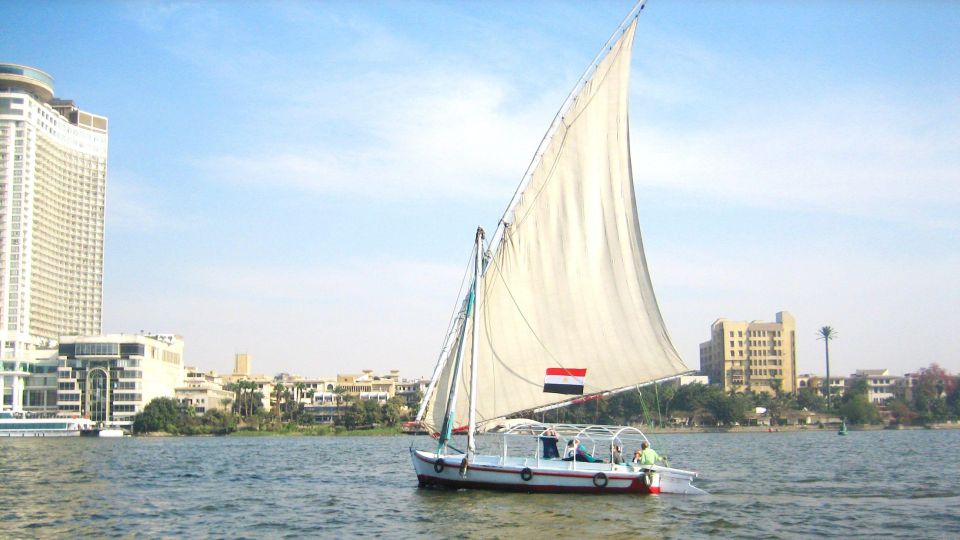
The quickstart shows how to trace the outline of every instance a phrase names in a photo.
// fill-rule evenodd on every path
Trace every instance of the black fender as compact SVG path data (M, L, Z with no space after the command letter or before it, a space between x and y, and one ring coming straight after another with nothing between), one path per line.
M525 468L521 470L520 475L522 480L525 481L529 481L532 479L533 475L532 471L529 467L525 467Z
M596 487L603 488L607 486L608 482L608 478L606 474L602 472L599 472L593 476L593 482Z

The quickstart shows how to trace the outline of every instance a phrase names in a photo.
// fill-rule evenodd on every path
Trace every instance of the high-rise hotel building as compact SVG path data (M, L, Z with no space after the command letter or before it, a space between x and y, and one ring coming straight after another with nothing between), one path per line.
M711 340L700 344L700 354L701 372L709 377L710 383L722 385L725 391L746 391L775 393L778 386L782 392L796 392L796 330L795 319L789 312L777 312L775 322L716 320L711 326Z
M50 348L61 335L97 335L101 333L105 185L107 165L108 119L80 110L72 101L54 98L53 77L42 71L28 66L0 63L0 347L0 395L5 403L22 403L23 385L34 371L31 358L36 348Z

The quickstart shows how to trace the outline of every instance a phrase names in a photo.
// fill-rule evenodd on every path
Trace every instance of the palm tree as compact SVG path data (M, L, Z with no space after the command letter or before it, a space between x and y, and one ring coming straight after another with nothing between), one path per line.
M304 398L307 392L307 385L303 382L296 382L293 388L294 394L294 399L298 404Z
M275 402L277 409L277 414L280 421L282 422L282 415L281 401L285 394L285 387L281 381L277 381L274 386L274 392Z
M836 338L838 334L831 326L823 326L818 332L818 339L824 340L825 344L826 372L826 376L824 384L824 394L827 401L827 408L830 404L830 375L829 352L829 341Z

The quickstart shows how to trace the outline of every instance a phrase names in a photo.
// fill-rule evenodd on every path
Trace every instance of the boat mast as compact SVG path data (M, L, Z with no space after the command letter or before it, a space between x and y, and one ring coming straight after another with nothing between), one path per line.
M452 435L456 404L462 373L462 360L466 334L466 322L474 311L477 286L475 279L467 299L465 315L463 322L460 326L459 341L453 371L453 376L448 397L443 425L440 434L438 444L438 453L445 448ZM478 243L475 249L482 251L482 245Z
M469 418L467 435L468 439L467 447L468 455L472 455L476 449L475 442L476 420L478 354L479 318L479 295L482 288L482 270L484 231L482 227L478 227L476 235L476 249L474 287L474 305L472 323L471 383L469 401Z
M458 306L452 314L440 353L428 386L421 400L415 420L418 424L422 422L439 378L449 359L449 352L454 343L461 333L462 325L466 324L466 315L469 299L469 290L464 291L467 282L471 271L472 260L468 260L461 285L457 295L457 299L462 299Z

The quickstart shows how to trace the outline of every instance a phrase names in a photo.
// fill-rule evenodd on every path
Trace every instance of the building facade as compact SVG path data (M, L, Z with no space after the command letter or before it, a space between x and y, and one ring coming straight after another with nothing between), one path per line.
M60 335L95 335L101 332L104 208L108 141L107 118L81 110L71 101L54 98L53 77L42 71L28 66L0 63L0 300L0 402L7 408L36 408L26 386L36 383L35 373L50 367L30 351L54 348ZM28 392L25 398L14 399L14 392Z
M234 393L224 389L223 379L214 371L204 372L192 367L186 367L184 371L184 379L181 385L175 389L175 398L181 403L193 409L196 414L203 414L210 410L228 410L234 399Z
M795 320L789 312L781 311L776 314L775 322L754 321L750 322L718 319L711 326L711 339L700 344L700 371L709 377L710 383L722 385L725 391L775 393L778 389L783 392L796 392L796 331Z
M63 336L59 344L58 405L60 414L86 417L93 421L125 426L132 425L133 417L153 399L159 397L175 398L175 389L183 384L185 371L183 361L183 340L179 336L114 334L97 336Z

